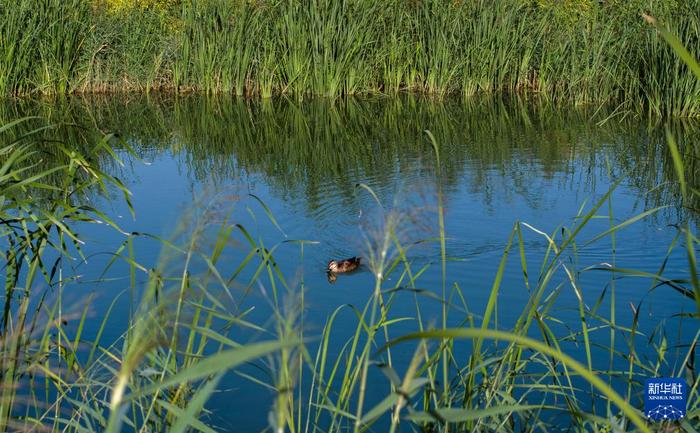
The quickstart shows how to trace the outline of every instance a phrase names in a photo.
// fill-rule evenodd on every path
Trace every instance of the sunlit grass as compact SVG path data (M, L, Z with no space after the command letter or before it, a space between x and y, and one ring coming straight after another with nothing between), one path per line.
M61 260L81 252L80 242L71 230L69 221L109 221L104 214L79 202L84 196L65 191L115 189L130 197L119 181L93 167L87 158L66 149L63 161L51 170L65 174L53 201L30 203L31 192L51 185L42 182L52 171L31 174L32 142L14 142L4 148L2 193L9 198L3 225L9 266L3 345L2 425L5 430L26 430L40 426L63 431L184 430L216 431L208 424L205 407L226 372L248 362L264 363L272 375L267 379L241 375L275 392L270 421L274 431L363 431L374 428L397 430L410 427L432 431L636 430L649 431L639 412L636 393L644 379L661 371L691 377L697 333L693 336L683 362L671 372L665 364L665 332L647 337L639 331L636 313L630 329L617 324L613 290L591 304L584 301L579 273L596 271L647 278L650 286L669 280L662 274L648 274L607 266L579 270L568 258L587 243L612 236L658 209L652 209L622 222L613 223L599 235L580 239L585 227L614 200L614 189L580 211L573 226L553 228L549 234L520 221L514 224L493 282L486 309L476 315L467 308L468 295L444 270L451 259L446 252L441 200L437 204L437 243L442 252L438 262L415 268L404 232L405 214L379 199L369 187L359 186L357 193L372 196L382 210L379 230L367 232L367 261L376 282L369 299L336 309L317 336L304 328L304 283L292 284L277 265L281 248L298 248L300 256L314 243L287 239L271 246L236 222L217 199L197 204L169 242L138 233L124 233L124 243L116 248L110 266L120 262L144 278L127 278L129 291L143 295L119 341L109 343L99 337L109 319L111 307L98 323L98 337L94 342L81 338L90 304L68 317L61 299L36 292L36 287L54 288L60 295L71 289L70 270ZM520 272L529 297L514 325L505 328L497 316L505 272ZM573 323L569 335L560 336L554 300L569 289L579 298L579 323ZM241 296L263 288L273 313L265 325L249 321ZM415 297L415 333L395 333L394 325L409 318L394 315L392 303L401 296ZM163 256L154 266L140 263L134 254L134 240L142 237L162 244ZM543 237L546 247L541 264L529 261L525 237ZM428 266L440 266L443 287L421 289L421 276ZM417 341L409 366L403 372L390 349ZM682 291L671 294L698 300L700 291L691 271L688 281L672 281ZM334 341L341 314L354 316L355 327L347 341ZM688 427L698 417L697 383L690 381ZM689 225L682 229L690 265L698 241ZM247 252L242 262L233 266L222 261L233 244ZM611 340L608 348L593 345L587 334L609 330ZM436 322L423 311L423 303L440 301L443 317ZM610 370L591 360L590 352L603 350L609 354ZM440 159L440 144L428 135L423 146ZM266 205L252 196L261 216L278 225ZM260 333L258 341L241 340L240 328ZM647 356L626 356L614 341L626 342L630 355L642 349ZM386 375L386 383L367 380L374 370ZM608 318L600 307L606 295L612 307ZM517 257L518 270L505 265L508 256ZM385 396L377 403L367 404L369 394ZM629 370L621 375L612 364L626 364ZM590 400L609 399L608 406L591 405ZM679 175L683 175L681 159L674 157ZM695 322L700 309L685 320ZM466 347L459 343L463 338L472 343ZM23 217L30 210L37 219ZM78 326L66 327L66 318ZM38 298L39 308L29 307Z
M657 116L697 117L700 113L700 85L687 74L687 67L640 16L651 12L668 24L687 47L696 46L700 36L698 0L669 1L583 2L584 8L523 0L425 1L324 0L264 2L213 0L191 2L126 2L137 6L116 8L94 0L42 0L40 9L30 0L11 0L0 11L0 94L22 95L40 93L161 91L219 93L263 97L321 95L332 98L358 94L394 94L405 90L433 95L520 94L583 105L612 104L624 112Z
M86 198L116 191L130 209L130 193L119 179L99 168L100 158L123 164L108 135L83 152L65 143L52 143L55 154L45 163L36 139L50 127L39 127L11 136L0 149L0 222L5 278L0 349L0 431L44 430L77 432L158 431L217 431L207 421L205 406L225 373L246 363L266 360L273 375L269 383L251 376L247 378L276 392L269 424L275 432L367 431L371 429L438 431L648 431L678 427L691 432L700 417L700 394L695 363L700 313L700 290L696 254L700 242L690 221L684 221L669 249L682 248L687 259L687 276L679 280L665 277L663 258L657 274L615 267L616 233L661 210L657 206L617 223L612 213L617 179L611 189L595 202L580 207L572 225L540 230L523 221L515 221L503 250L484 311L469 312L466 292L449 276L443 201L438 187L436 237L421 241L439 244L440 259L417 270L411 259L412 244L402 236L403 212L380 201L371 187L357 185L357 194L368 194L381 209L377 232L368 232L365 254L375 282L369 298L333 311L319 335L309 336L304 326L304 281L292 285L277 264L281 247L313 248L313 242L286 238L271 246L236 222L217 200L195 204L192 217L184 219L170 241L139 233L127 233ZM115 343L100 340L112 307L98 323L95 341L82 339L90 304L71 317L64 315L63 297L75 277L66 262L85 259L81 240L73 226L79 223L103 223L124 236L108 266L121 262L129 268L128 291L142 295L139 305L130 315L122 335ZM697 311L681 313L695 332L679 354L680 362L669 364L668 341L662 325L649 335L640 332L639 305L631 307L632 325L619 325L614 280L627 276L645 278L651 290L662 288L693 303ZM685 377L690 386L687 400L688 416L679 422L647 426L635 395L644 379L661 374ZM521 273L528 299L514 325L506 327L497 318L505 272ZM669 153L682 204L692 211L699 193L688 179L694 168L683 157L695 149L679 146L668 128ZM267 327L250 321L238 302L252 290L263 291L273 312ZM610 238L612 262L578 269L575 258L580 248ZM409 318L393 316L391 306L395 297L413 294L416 308L415 331L395 335L394 325ZM592 303L587 302L580 275L593 271L610 273L613 284ZM134 253L134 239L157 241L164 251L158 264L143 265ZM351 313L356 327L337 353L329 349L340 314ZM556 315L555 300L566 290L577 299L578 320L572 324ZM442 180L441 147L429 132L422 145L435 156L437 186ZM540 263L533 263L527 254L526 236L540 237L546 246ZM391 349L413 343L416 350L403 372L399 370ZM430 266L440 266L441 287L419 288L421 274ZM700 68L664 26L657 27L693 72ZM221 263L234 240L248 253L235 267ZM422 313L423 302L437 299L442 308L439 325ZM603 215L610 223L601 233L584 237L590 222ZM252 196L262 215L284 233L265 203ZM238 340L237 329L253 329L263 337L257 341ZM590 332L605 331L610 337L609 346L590 341ZM9 134L31 118L0 126L0 134ZM385 375L386 383L369 383L369 372L378 370ZM600 368L591 353L605 351L608 368ZM385 397L373 406L366 403L371 392ZM508 266L508 257L517 257L515 270ZM126 142L119 148L134 157ZM559 324L571 324L563 336ZM304 375L312 377L311 386L305 386ZM145 276L142 288L134 275ZM460 350L460 339L472 343ZM626 366L624 371L615 370L616 362ZM599 307L609 301L609 314ZM78 325L68 329L67 318Z

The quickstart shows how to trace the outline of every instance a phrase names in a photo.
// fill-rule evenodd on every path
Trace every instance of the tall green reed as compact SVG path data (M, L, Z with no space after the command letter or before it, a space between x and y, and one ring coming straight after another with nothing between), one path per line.
M688 185L688 180L693 179L697 171L692 156L698 145L694 143L683 148L683 155L671 130L667 126L666 135L673 165L677 175L683 206L694 208L698 196L700 196L700 191ZM684 42L677 35L662 24L658 23L655 18L645 15L645 19L656 28L681 61L686 65L696 83L700 83L700 65L694 56L688 51ZM699 241L692 228L691 223L687 220L682 230L685 236L688 264L690 268L690 282L692 286L692 293L700 315L700 281L697 274L697 266L696 252Z
M109 10L100 1L91 6L93 11L90 18L91 30L88 34L81 53L79 77L76 81L79 86L77 91L83 93L124 91L131 92L135 91L146 92L172 88L176 79L175 74L177 69L174 63L180 45L179 40L182 30L176 20L165 11L146 9L125 9L118 13Z
M102 211L90 204L95 194L120 194L130 209L130 194L118 178L108 174L99 167L108 159L122 165L123 161L113 149L114 136L107 136L83 155L69 145L53 141L50 151L41 145L40 135L53 127L45 126L3 141L0 186L3 196L1 237L5 272L0 359L2 370L0 389L0 431L44 429L71 431L169 430L182 432L190 428L214 431L198 419L224 371L279 350L298 346L300 337L295 333L280 334L266 342L243 344L231 338L228 330L235 327L263 330L244 319L250 310L241 310L230 289L240 269L224 280L217 266L232 229L213 202L206 204L195 225L184 224L178 235L188 240L183 246L140 233L126 233ZM103 223L124 236L102 274L119 263L126 265L130 305L142 293L138 308L120 322L126 329L117 341L102 339L114 307L124 296L118 294L99 322L94 340L84 338L91 306L89 300L77 311L69 311L69 292L80 279L71 261L87 262L76 224ZM134 252L134 243L143 238L157 242L165 248L161 262L151 269L139 262ZM212 224L220 224L217 247L210 251L201 251L199 241ZM0 128L2 136L32 119L23 119ZM194 274L189 268L197 263L205 265L202 275ZM137 287L136 273L147 276L144 288ZM255 244L251 251L264 257L263 248ZM134 154L125 142L120 153ZM260 269L271 268L263 259ZM55 153L44 162L45 153ZM175 262L176 274L170 274ZM102 276L91 284L104 281Z
M0 7L0 88L1 94L52 93L67 93L72 91L78 86L80 79L79 71L82 67L80 59L85 49L85 41L88 33L91 8L89 3L83 0L72 0L65 2L50 0L43 0L36 2L21 0L12 0L3 3Z
M1 151L0 187L2 191L3 202L0 214L2 221L1 236L5 274L0 361L3 370L0 400L0 429L4 431L32 424L36 413L30 410L32 400L26 405L28 416L24 421L16 419L17 411L35 391L34 374L46 371L47 384L37 384L38 390L48 394L50 381L55 367L51 365L56 355L60 359L59 364L70 369L74 366L78 340L85 318L83 313L75 342L71 340L63 333L61 311L49 303L47 295L51 289L61 292L63 286L75 276L63 274L64 262L84 258L81 240L72 226L77 223L103 222L118 230L118 226L98 209L83 201L86 193L103 192L110 188L120 191L130 207L129 194L118 179L105 173L89 162L89 158L80 154L60 143L55 143L49 151L57 163L47 168L41 165L44 150L32 140L48 127L43 126L5 142ZM4 135L29 119L21 119L0 128L0 134ZM94 153L109 148L109 136L93 146ZM29 386L30 394L19 394L25 386ZM35 292L37 286L46 288L39 293Z
M4 49L0 69L0 93L9 94L168 90L176 92L193 91L267 97L278 95L321 95L336 98L346 95L415 91L440 96L451 94L474 95L479 93L526 94L578 104L614 104L622 112L660 116L697 117L699 91L696 81L688 79L685 65L676 58L654 30L641 25L640 13L653 13L673 27L687 46L695 46L698 38L698 0L641 2L586 2L582 8L521 0L484 0L461 2L392 0L384 5L371 0L248 2L211 0L142 8L108 9L102 2L89 0L44 0L40 9L27 0L11 0L0 11L3 15L0 31Z
M278 260L285 245L313 248L308 242L285 239L272 246L242 227L216 199L197 204L170 241L130 232L114 254L131 272L146 276L142 299L118 342L109 344L81 340L87 307L78 316L78 330L70 331L61 323L61 303L43 308L50 319L38 339L24 339L7 331L3 401L4 426L43 426L70 431L118 431L122 429L173 431L197 430L211 431L204 408L226 372L253 360L267 359L272 376L270 384L244 375L275 391L271 425L276 431L365 430L387 426L394 431L411 426L431 431L551 430L564 425L575 430L646 429L635 409L634 391L642 379L665 368L664 334L646 336L637 330L637 314L630 329L619 325L613 315L605 318L601 309L605 292L591 304L578 274L593 271L648 278L651 286L671 280L666 276L600 266L578 270L574 256L587 244L607 238L659 210L655 208L609 227L596 236L583 238L584 230L612 201L612 191L588 207L582 207L572 227L555 227L548 233L516 221L494 279L486 309L477 317L468 309L468 293L442 271L442 290L421 290L421 276L430 265L445 269L452 262L443 245L448 234L439 222L435 242L441 244L439 261L419 266L412 261L412 249L424 242L406 239L407 214L388 206L381 212L377 230L368 233L366 256L376 284L368 299L353 307L340 307L328 318L317 343L304 339L303 296L281 271ZM511 271L521 273L528 300L515 324L506 328L497 318L504 274ZM88 180L82 190L105 183L124 192L122 184L101 171L75 151L67 151L56 171L75 166L76 177L62 177L73 182ZM580 328L560 334L556 299L569 289L577 296ZM241 298L262 286L274 314L267 324L251 323ZM605 329L635 352L642 343L651 345L656 358L626 357L612 341L609 347L598 348L587 335ZM391 307L399 296L412 296L415 303L415 333L396 333L393 328L410 317L396 316ZM140 263L132 251L138 238L151 239L163 246L163 258L154 266ZM356 316L355 328L337 353L330 349L340 315L347 311ZM5 185L6 194L49 177L21 177L39 167L18 155L15 176L22 180ZM591 360L591 351L600 350L629 366L623 379L615 369L604 370ZM437 344L419 343L406 368L387 349L418 339L435 340ZM544 238L546 250L541 263L532 263L526 252L527 233ZM7 321L15 331L28 320L35 320L25 296ZM438 301L445 321L434 327L423 304ZM27 388L35 396L27 411L32 417L20 418L17 389L23 399ZM225 259L232 244L244 248L244 259L232 267ZM264 335L262 343L238 339L237 328L251 329ZM30 369L39 369L46 379L25 385L20 378ZM690 414L698 406L697 382L691 381ZM277 227L274 217L259 199L252 197L253 203ZM374 197L378 207L385 206L371 189L360 186L357 193ZM610 398L607 408L590 407L589 400ZM40 354L36 361L14 356L17 351ZM624 399L610 383L623 384L628 394ZM692 277L687 281L672 281L677 287L693 287ZM95 149L110 154L107 140ZM692 360L696 334L685 357ZM387 381L369 380L379 370ZM67 219L62 213L60 219L48 216L51 225ZM515 271L508 264L507 257L517 257ZM52 189L61 197L71 186ZM468 339L472 344L460 347L459 339ZM98 210L90 210L95 218L104 219ZM136 289L137 279L130 277L128 284ZM70 286L70 280L59 279L60 286ZM427 151L435 142L421 141ZM695 288L680 292L693 297ZM24 190L14 200L26 200ZM677 373L690 368L685 361ZM58 344L51 331L59 331ZM443 210L439 202L437 220Z

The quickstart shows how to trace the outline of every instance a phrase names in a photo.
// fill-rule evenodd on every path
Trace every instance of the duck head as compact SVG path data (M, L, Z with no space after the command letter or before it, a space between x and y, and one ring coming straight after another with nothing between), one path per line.
M332 260L328 262L327 268L328 272L337 272L338 270L338 263L336 260Z

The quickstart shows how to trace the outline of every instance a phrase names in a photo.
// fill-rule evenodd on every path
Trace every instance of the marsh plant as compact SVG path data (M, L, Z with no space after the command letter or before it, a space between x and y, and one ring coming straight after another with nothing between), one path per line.
M420 1L328 0L240 1L40 0L6 0L0 3L0 94L9 95L150 91L221 93L264 97L321 95L334 98L346 95L415 92L433 95L520 94L586 105L612 105L622 112L658 116L697 117L700 112L700 85L689 75L686 64L677 57L654 29L644 24L641 13L652 14L665 22L688 48L698 47L700 6L696 0L604 1L577 0L562 2L531 0Z
M376 202L375 224L367 232L366 256L375 283L366 301L336 308L319 332L305 330L304 273L287 276L279 265L281 248L294 248L301 257L314 242L288 239L267 206L258 197L248 197L260 216L279 228L282 240L272 245L236 221L228 200L215 197L196 204L169 241L141 233L128 233L90 203L95 195L119 193L128 206L130 194L119 179L96 168L93 161L110 159L119 166L126 152L135 157L124 142L115 153L111 136L94 146L95 154L82 155L67 145L42 146L37 130L13 140L2 149L3 243L6 274L2 343L2 428L6 431L47 429L69 431L216 431L206 405L229 370L274 392L268 425L276 431L353 431L414 429L424 431L538 431L542 430L651 431L639 410L641 383L645 378L661 373L685 377L689 384L688 417L679 424L688 430L697 420L700 403L694 357L700 333L691 334L675 364L668 364L668 338L662 324L652 335L639 331L640 305L632 306L630 326L615 307L615 282L620 278L644 278L650 290L665 290L696 307L681 319L696 329L700 307L700 286L694 271L698 239L689 223L680 228L672 248L686 248L689 263L687 279L665 277L662 259L657 274L621 269L606 263L579 270L575 256L590 243L612 238L626 227L661 210L655 207L621 222L612 215L615 188L577 212L574 224L544 231L516 220L505 245L484 311L470 311L467 292L447 272L449 264L441 189L437 187L431 226L437 229L424 240L406 237L406 227L415 216L380 200L371 188L358 184L356 193ZM113 307L108 308L93 339L83 336L91 304L67 307L76 274L73 262L86 260L75 224L101 222L124 237L107 266L124 268L126 291L135 302L121 334L114 342L103 337ZM528 299L514 325L501 324L498 313L504 273L519 271ZM562 335L556 300L564 291L574 291L580 321ZM609 272L612 286L595 300L587 299L581 276L588 272ZM163 253L156 264L143 264L135 251L141 240L160 243ZM261 294L271 313L264 322L255 322L245 301L253 292ZM433 242L441 253L435 262L415 263L412 250ZM346 341L336 342L339 315L354 315L356 326ZM393 302L408 295L415 304L415 317L401 317L392 312ZM609 227L591 238L581 233L602 212L608 212ZM684 182L684 165L672 140L671 149L684 197L697 193ZM422 287L420 277L431 265L441 268L441 287ZM545 250L538 264L526 252L526 238L542 237ZM424 144L440 166L441 145L427 132ZM237 369L250 362L269 373L265 381ZM432 317L423 310L429 301L441 304L440 317ZM233 266L226 260L232 249L244 251L243 259ZM402 360L391 354L407 344L414 355ZM42 152L57 151L48 170L41 163ZM593 333L608 333L608 343L590 340ZM397 324L411 320L413 331L396 331ZM508 257L516 257L517 269L510 267ZM21 125L4 126L3 134ZM32 200L38 190L43 200Z
M0 225L5 275L0 352L0 431L216 431L206 405L226 373L232 370L274 393L268 425L277 432L396 431L643 431L681 429L692 432L700 416L700 396L696 366L700 294L696 255L699 241L691 219L683 220L656 273L616 267L616 236L627 227L662 210L658 205L622 221L615 217L613 203L620 178L611 179L612 188L600 198L580 206L572 223L544 230L516 219L505 242L484 310L471 311L466 290L450 278L448 265L456 259L448 254L442 184L444 150L430 131L422 143L435 162L435 234L425 239L407 239L403 230L411 215L383 202L368 185L356 185L356 194L369 196L380 209L374 230L368 230L366 252L374 284L366 299L334 309L318 333L305 329L305 284L302 271L290 278L280 265L282 247L294 247L302 257L313 241L289 239L263 200L251 194L249 210L278 229L282 240L272 243L240 224L220 199L200 201L169 240L125 230L96 205L100 196L116 196L131 210L131 194L118 177L101 169L105 164L123 165L126 157L139 159L127 143L108 135L87 148L42 139L52 126L17 131L28 118L0 127L4 139L0 154ZM77 229L82 224L101 224L123 237L106 266L124 269L124 285L132 306L117 339L103 339L112 307L108 308L93 338L84 337L91 303L68 308L66 298L80 277L77 265L89 259ZM631 305L627 318L616 307L616 286L621 278L640 278L648 284L648 291L666 290L690 307L677 315L691 335L682 345L671 348L662 322L650 333L641 332L641 304ZM648 425L639 409L642 380L661 374L686 378L688 416L679 422ZM695 148L679 146L670 128L667 133L670 159L682 205L692 210L700 193L692 184L693 165L684 160ZM527 299L513 324L503 324L498 315L505 272L519 273ZM611 261L579 268L578 254L595 242L609 242ZM700 69L678 39L661 25L654 27L699 79ZM668 255L680 247L687 258L686 276L669 278L664 271ZM592 300L582 277L593 271L610 274L610 284ZM257 324L244 300L253 293L262 294L272 314ZM557 299L565 292L573 293L577 320L572 325L558 316ZM158 263L143 263L136 249L143 240L157 243L163 252ZM434 243L440 253L432 263L416 263L410 253L423 243ZM404 295L414 300L415 316L396 316L391 304ZM336 343L339 315L350 314L355 324L347 340ZM421 275L431 266L440 267L438 287L421 287ZM536 262L527 253L527 237L541 238L542 253ZM251 363L271 373L266 382L238 369ZM427 302L440 303L440 317L431 317L423 311ZM392 354L409 344L412 355L402 361ZM226 259L233 248L245 254L233 266ZM606 228L591 235L591 221L605 219ZM410 320L412 330L397 332L398 325ZM90 283L98 285L107 281L105 276ZM346 15L332 8L338 20Z

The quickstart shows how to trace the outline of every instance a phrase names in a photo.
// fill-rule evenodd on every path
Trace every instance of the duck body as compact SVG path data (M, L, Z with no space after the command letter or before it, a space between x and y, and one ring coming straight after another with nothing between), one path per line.
M328 264L327 268L328 272L333 273L343 273L350 272L356 270L360 266L361 258L359 257L351 257L351 258L340 260L331 260Z

